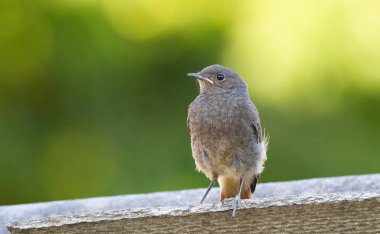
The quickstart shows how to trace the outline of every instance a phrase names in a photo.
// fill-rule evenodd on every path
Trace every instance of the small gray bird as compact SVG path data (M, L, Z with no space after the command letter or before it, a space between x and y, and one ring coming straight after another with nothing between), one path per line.
M220 202L227 198L235 197L236 201L233 211L232 216L235 217L236 210L240 203L240 199L249 199L254 192L260 174L263 170L263 165L266 159L267 141L262 132L258 111L250 99L247 89L247 86L237 73L226 67L219 65L213 65L203 69L201 72L186 74L197 79L200 86L200 93L190 105L187 118L188 128L191 139L192 154L196 165L197 170L202 172L212 181L201 201L203 202L217 180L221 188L220 197Z

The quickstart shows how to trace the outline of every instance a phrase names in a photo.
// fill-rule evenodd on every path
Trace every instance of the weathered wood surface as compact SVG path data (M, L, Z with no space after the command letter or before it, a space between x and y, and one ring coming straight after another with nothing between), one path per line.
M320 233L333 232L380 233L380 174L371 175L353 176L273 183L259 184L254 199L243 201L241 209L237 213L237 218L233 222L231 215L232 199L222 205L217 202L218 189L213 189L206 205L197 205L205 189L121 196L65 201L0 207L0 222L8 225L12 233L54 233L61 232L70 233L99 232L160 232L231 232L269 232L294 233L305 232Z

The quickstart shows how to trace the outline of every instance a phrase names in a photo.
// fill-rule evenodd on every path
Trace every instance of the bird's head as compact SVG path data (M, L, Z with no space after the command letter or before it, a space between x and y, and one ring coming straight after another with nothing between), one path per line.
M186 75L197 79L199 83L200 87L201 93L216 93L223 92L236 89L246 89L246 83L241 79L239 75L232 70L226 67L219 65L212 65L205 68L201 71L197 73L189 73Z

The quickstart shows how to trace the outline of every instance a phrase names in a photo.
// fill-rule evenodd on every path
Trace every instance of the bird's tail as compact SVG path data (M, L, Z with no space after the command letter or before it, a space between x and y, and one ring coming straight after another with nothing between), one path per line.
M220 201L222 201L227 198L231 198L236 196L238 194L240 182L239 179L234 178L225 176L223 176L218 179L220 186L221 191L220 196ZM249 184L245 180L243 183L241 194L241 199L249 199L251 196L251 192L249 188Z

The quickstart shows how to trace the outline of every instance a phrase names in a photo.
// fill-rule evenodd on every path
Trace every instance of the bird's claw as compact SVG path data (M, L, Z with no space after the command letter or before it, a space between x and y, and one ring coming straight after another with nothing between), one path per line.
M232 216L233 220L236 216L236 210L240 207L241 203L241 201L240 196L236 196L235 199L235 201L232 214Z

